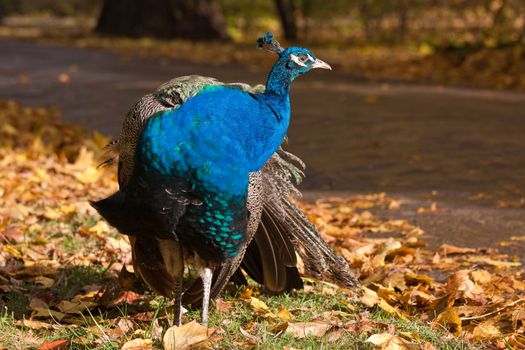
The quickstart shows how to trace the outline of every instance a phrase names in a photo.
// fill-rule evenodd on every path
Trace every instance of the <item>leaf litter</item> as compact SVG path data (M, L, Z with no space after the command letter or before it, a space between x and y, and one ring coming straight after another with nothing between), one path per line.
M89 205L88 200L103 197L117 190L115 172L111 169L97 169L98 154L109 139L97 133L89 134L80 127L59 122L58 111L51 108L26 107L11 101L0 101L0 216L0 301L5 317L13 318L14 332L31 332L22 348L60 349L66 347L95 348L104 344L123 349L222 348L226 344L242 349L262 345L269 338L300 342L287 344L288 348L301 347L300 341L315 339L335 346L351 335L360 346L382 349L434 349L450 337L489 348L523 348L525 344L525 287L523 267L520 262L495 250L444 245L436 250L428 250L421 238L423 230L403 219L380 220L372 212L373 207L396 211L403 203L384 194L359 195L343 198L324 198L312 203L299 203L327 241L347 260L362 282L363 288L357 293L305 278L306 290L289 295L297 304L274 304L285 299L263 295L256 287L247 287L224 299L217 299L214 328L207 329L185 317L182 327L170 327L170 305L147 291L133 273L127 240L103 221ZM416 331L406 331L393 321L425 324L441 335L432 343ZM328 306L321 310L306 305L316 298L323 298ZM383 313L390 321L374 318L373 313ZM0 347L8 346L0 335Z

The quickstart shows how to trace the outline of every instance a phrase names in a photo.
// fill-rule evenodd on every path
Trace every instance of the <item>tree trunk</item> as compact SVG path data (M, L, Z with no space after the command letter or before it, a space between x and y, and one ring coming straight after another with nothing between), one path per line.
M293 41L297 40L297 22L295 14L295 7L294 0L275 0L275 4L277 8L285 38L288 40Z
M408 16L409 6L410 8L409 0L399 0L398 3L398 29L399 41L403 42L405 41L408 28Z
M359 13L361 20L363 24L363 28L366 40L371 38L372 34L370 23L370 11L368 3L366 0L361 0L359 4Z
M226 28L226 23L220 6L213 0L105 0L95 31L102 34L132 37L149 36L159 38L179 38L195 40L229 40Z

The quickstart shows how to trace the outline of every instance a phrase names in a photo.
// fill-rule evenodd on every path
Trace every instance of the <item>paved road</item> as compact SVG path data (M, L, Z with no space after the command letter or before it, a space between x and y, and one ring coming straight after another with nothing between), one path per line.
M377 192L386 191L408 199L405 213L430 233L429 239L434 245L446 241L450 243L492 245L513 235L525 235L525 208L500 209L493 206L497 198L514 201L525 197L525 94L520 93L413 85L395 83L385 84L367 82L336 72L315 72L299 79L293 86L292 97L293 114L289 134L289 149L303 158L308 165L308 176L303 188L319 191ZM65 121L78 122L108 134L117 135L121 120L129 106L140 96L172 77L195 73L217 77L224 81L264 82L267 73L236 65L215 66L168 60L122 57L102 50L59 47L9 40L0 40L0 97L37 105L47 104L60 106ZM438 214L417 215L413 210L436 200L439 205L454 209ZM487 193L495 198L483 203L468 201L466 197L480 192ZM71 79L68 84L61 84L56 77L65 72Z

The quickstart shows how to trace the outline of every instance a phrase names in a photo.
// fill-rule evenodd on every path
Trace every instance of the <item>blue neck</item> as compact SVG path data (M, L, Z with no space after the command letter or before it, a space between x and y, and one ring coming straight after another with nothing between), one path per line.
M265 93L285 97L289 96L289 91L292 80L289 71L285 66L286 63L279 59L275 64L269 74L267 82L266 87Z

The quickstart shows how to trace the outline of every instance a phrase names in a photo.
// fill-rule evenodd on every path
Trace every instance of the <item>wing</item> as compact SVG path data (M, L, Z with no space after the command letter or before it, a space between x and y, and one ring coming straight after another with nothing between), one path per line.
M240 83L225 84L213 78L194 75L175 78L169 81L160 86L154 93L145 95L134 104L128 112L123 122L121 134L117 139L111 141L105 148L100 166L104 166L118 163L118 171L119 185L122 186L126 183L134 168L134 157L141 133L147 121L154 115L159 112L177 108L188 99L196 95L200 92L207 86L222 85L237 89L254 93L260 93L264 92L264 86L260 85L252 86Z

